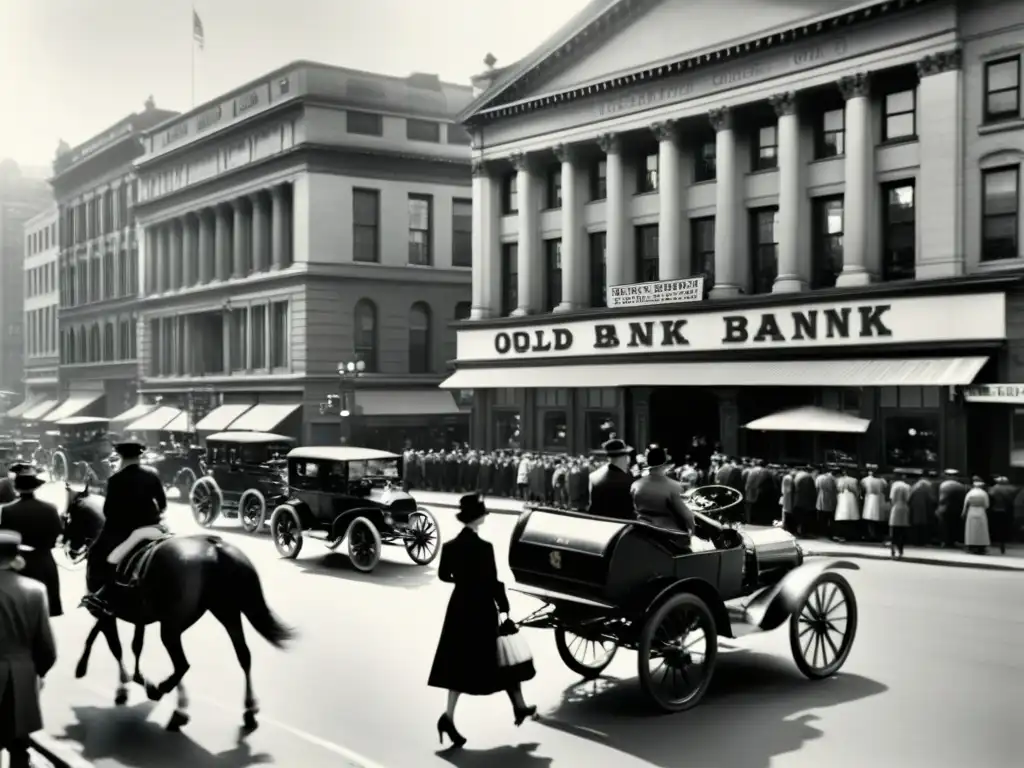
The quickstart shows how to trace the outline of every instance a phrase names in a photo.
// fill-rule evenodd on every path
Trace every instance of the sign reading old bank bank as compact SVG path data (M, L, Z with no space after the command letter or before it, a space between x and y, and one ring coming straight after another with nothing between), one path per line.
M458 362L629 355L773 348L778 349L935 343L996 340L1005 338L1005 297L1000 294L939 296L781 306L758 309L668 313L655 315L613 316L603 318L484 329L469 327L458 331Z

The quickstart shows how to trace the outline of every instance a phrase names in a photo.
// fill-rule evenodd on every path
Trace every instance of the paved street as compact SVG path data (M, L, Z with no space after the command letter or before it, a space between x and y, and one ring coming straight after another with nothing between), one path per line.
M609 767L790 768L937 768L941 766L1002 768L1023 763L1018 735L1024 687L1024 581L1021 574L865 560L851 577L860 602L860 628L851 658L840 677L815 684L802 679L791 662L785 631L755 637L722 657L712 691L699 709L676 716L652 716L643 711L635 682L635 655L623 652L600 681L582 684L560 663L550 634L528 632L540 674L525 690L547 718L515 730L506 698L463 699L456 721L470 741L461 753L438 753L434 724L443 707L444 693L424 686L450 587L437 582L433 567L417 568L396 548L370 576L353 572L342 554L331 554L312 540L297 562L279 561L267 537L246 537L229 521L217 528L244 549L258 566L270 605L302 634L291 652L277 652L248 628L256 690L262 705L261 730L239 743L243 681L225 632L207 617L185 636L193 719L180 736L162 731L173 701L153 707L135 687L128 707L114 709L115 668L102 641L97 644L87 679L75 682L71 673L92 620L76 606L84 588L82 571L61 571L68 615L55 621L61 657L44 690L47 731L72 741L100 768L245 767L249 766L431 768L451 765L475 768ZM142 666L150 678L166 676L170 666L153 627ZM492 515L481 532L503 552L514 521L513 516ZM172 503L171 523L178 532L195 531L186 506ZM436 510L447 537L459 530L451 510ZM514 599L514 614L525 614L531 601ZM47 486L43 496L62 497L58 486ZM131 633L123 626L122 639L127 649Z

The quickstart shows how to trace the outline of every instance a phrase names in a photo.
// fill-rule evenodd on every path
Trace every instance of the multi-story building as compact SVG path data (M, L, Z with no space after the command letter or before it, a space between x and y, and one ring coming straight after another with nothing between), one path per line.
M55 160L52 184L59 209L60 253L58 262L60 391L62 402L47 418L53 420L78 414L115 417L137 402L137 359L138 246L134 210L138 191L132 162L142 154L142 132L178 113L157 108L151 97L142 111L128 115L98 135L73 148L62 145Z
M217 407L195 423L200 432L222 428L279 430L308 442L335 444L342 435L380 448L401 446L406 438L421 446L465 439L469 413L438 386L454 351L453 319L469 314L471 249L470 154L467 137L453 119L471 100L471 88L442 82L435 76L390 77L298 61L266 75L153 130L146 139L146 154L135 163L140 182L137 210L143 234L143 299L139 367L146 395L192 413L197 400ZM339 376L346 363L360 364L362 375Z
M1019 25L1024 23L1024 5L1006 1L904 0L896 2L747 3L742 14L711 0L594 1L541 48L499 74L462 116L474 140L474 319L459 326L457 370L445 387L475 390L474 444L504 447L512 438L531 448L589 450L613 429L637 446L661 440L682 459L693 435L704 435L730 453L800 461L839 460L930 470L1001 470L1024 465L1024 385L1024 294L1018 284L1022 268L1020 170L1024 150Z
M26 177L13 160L0 161L0 330L0 387L8 404L19 401L24 390L23 375L23 316L25 305L23 273L25 258L25 224L53 201L45 181Z
M23 293L24 299L23 337L25 401L57 400L59 393L58 292L59 219L57 207L52 205L25 224Z

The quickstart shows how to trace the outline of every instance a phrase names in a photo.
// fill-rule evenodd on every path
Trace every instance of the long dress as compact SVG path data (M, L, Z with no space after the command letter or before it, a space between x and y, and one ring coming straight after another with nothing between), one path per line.
M878 523L883 521L883 516L885 485L885 481L873 475L870 475L862 479L861 483L864 490L864 499L862 511L862 518L866 521Z
M967 548L983 548L991 545L987 513L990 501L988 494L982 487L974 486L965 496L963 513L964 521L964 543Z
M835 521L840 522L851 522L860 520L860 513L858 501L858 493L859 489L857 480L852 477L843 475L837 482L838 498L835 515Z

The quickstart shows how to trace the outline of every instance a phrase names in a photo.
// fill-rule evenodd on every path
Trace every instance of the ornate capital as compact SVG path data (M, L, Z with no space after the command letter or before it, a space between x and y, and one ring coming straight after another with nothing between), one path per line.
M577 152L575 145L562 143L553 147L553 152L560 163L572 162L576 157Z
M732 128L732 113L729 107L721 107L713 109L708 112L708 117L712 126L715 131L728 130Z
M620 151L621 147L621 143L618 134L612 133L605 133L598 137L597 142L601 150L607 154L616 153Z
M674 120L667 120L654 123L649 128L659 142L666 141L675 141L678 136L679 130L678 122Z
M960 69L962 61L962 54L959 48L953 50L927 55L917 62L917 71L919 77L924 77L941 73Z
M474 159L471 164L471 173L474 178L486 176L487 174L487 164L484 160Z
M791 91L775 94L769 97L769 102L773 108L778 117L795 115L797 106L796 93Z
M838 82L838 86L844 99L862 98L870 95L870 76L866 73L856 73L858 74L842 77Z
M517 172L524 171L528 171L530 167L529 156L526 152L517 152L510 156L510 161Z

